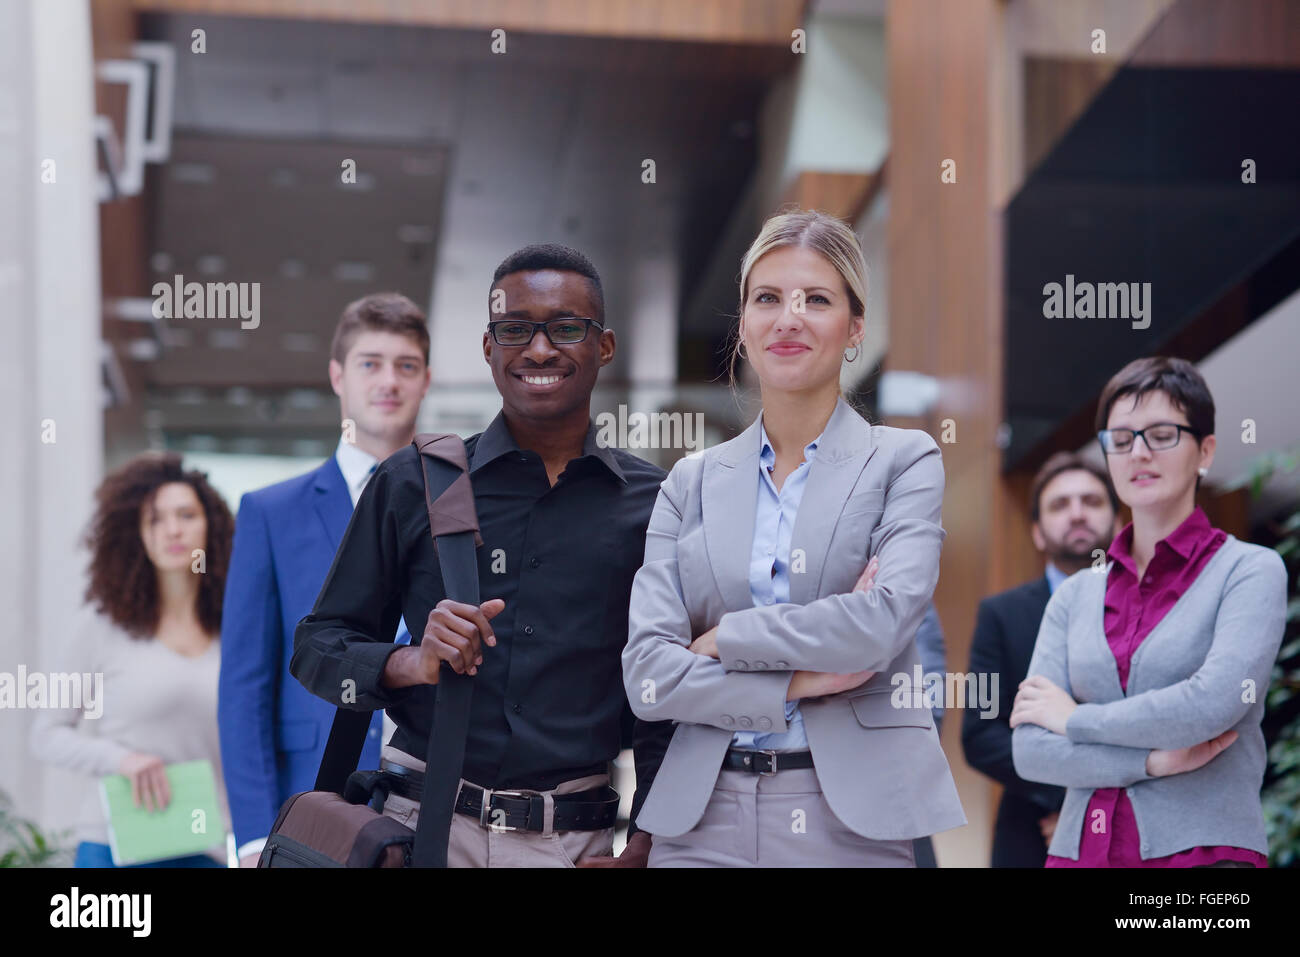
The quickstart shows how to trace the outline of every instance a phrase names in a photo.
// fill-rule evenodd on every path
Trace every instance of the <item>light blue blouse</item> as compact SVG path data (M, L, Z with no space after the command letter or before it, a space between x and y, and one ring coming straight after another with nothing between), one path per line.
M804 447L804 460L786 479L781 489L777 491L769 471L775 464L775 454L764 427L760 426L762 443L759 463L758 490L753 542L750 559L749 580L752 599L755 607L788 602L791 598L789 573L791 536L820 436ZM804 750L808 745L797 701L786 701L785 706L788 730L782 733L735 732L731 746L745 749Z

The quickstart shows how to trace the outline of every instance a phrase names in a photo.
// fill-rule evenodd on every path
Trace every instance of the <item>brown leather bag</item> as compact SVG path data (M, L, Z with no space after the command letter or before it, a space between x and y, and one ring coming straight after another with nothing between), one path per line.
M381 771L356 771L372 712L338 708L333 722L314 790L292 795L281 808L257 867L445 867L451 816L462 768L472 682L445 666L440 673L418 826L415 831L367 806L375 790L386 790L386 777ZM424 433L414 437L425 479L426 505L448 599L479 604L476 547L481 543L464 442L455 434Z

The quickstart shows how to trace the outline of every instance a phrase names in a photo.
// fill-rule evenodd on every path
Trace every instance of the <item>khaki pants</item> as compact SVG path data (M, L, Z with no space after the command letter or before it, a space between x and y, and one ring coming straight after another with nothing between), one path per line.
M548 791L517 790L526 795L542 795L545 799L547 818L543 831L499 831L480 825L477 818L453 812L448 845L448 867L574 867L581 858L589 856L612 856L614 829L559 831L551 830L550 817L553 812L552 796L583 791L609 784L608 775L600 774L567 781ZM416 828L420 809L418 802L392 793L385 802L383 814L412 829ZM382 754L383 759L421 773L425 771L425 763L391 746L384 746Z
M854 833L836 817L823 795L815 769L793 769L769 775L722 769L701 819L691 831L676 837L653 835L648 867L915 867L913 840L872 840Z

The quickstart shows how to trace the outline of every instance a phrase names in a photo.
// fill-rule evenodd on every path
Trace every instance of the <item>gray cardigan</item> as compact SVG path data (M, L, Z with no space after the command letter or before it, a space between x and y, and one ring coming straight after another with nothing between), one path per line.
M1199 846L1234 846L1268 853L1259 794L1267 755L1260 725L1268 685L1285 627L1287 571L1275 551L1243 542L1229 535L1189 588L1134 652L1126 692L1120 688L1116 663L1104 634L1104 600L1108 568L1080 570L1058 586L1045 611L1027 674L1047 677L1079 702L1062 736L1035 725L1020 725L1013 731L1013 758L1017 772L1024 778L1068 788L1049 854L1078 860L1085 811L1095 788L1125 787L1138 827L1142 859L1161 857ZM1234 728L1240 737L1223 752L1197 771L1156 778L1145 773L1145 761L1151 749L1179 749L1200 743Z

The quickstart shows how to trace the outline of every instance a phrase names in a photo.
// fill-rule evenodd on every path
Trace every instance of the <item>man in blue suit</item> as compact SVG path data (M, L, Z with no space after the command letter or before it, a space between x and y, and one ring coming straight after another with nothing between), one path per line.
M362 490L377 464L412 442L417 411L430 383L429 357L430 341L425 317L412 301L395 293L379 293L356 300L344 309L333 338L328 376L341 405L343 431L335 454L312 472L244 495L239 509L224 601L218 718L224 775L241 866L254 866L281 806L291 794L313 788L336 708L303 688L288 672L297 622L311 611ZM361 759L361 768L379 767L384 712L376 711ZM409 635L402 624L395 640L409 643Z

